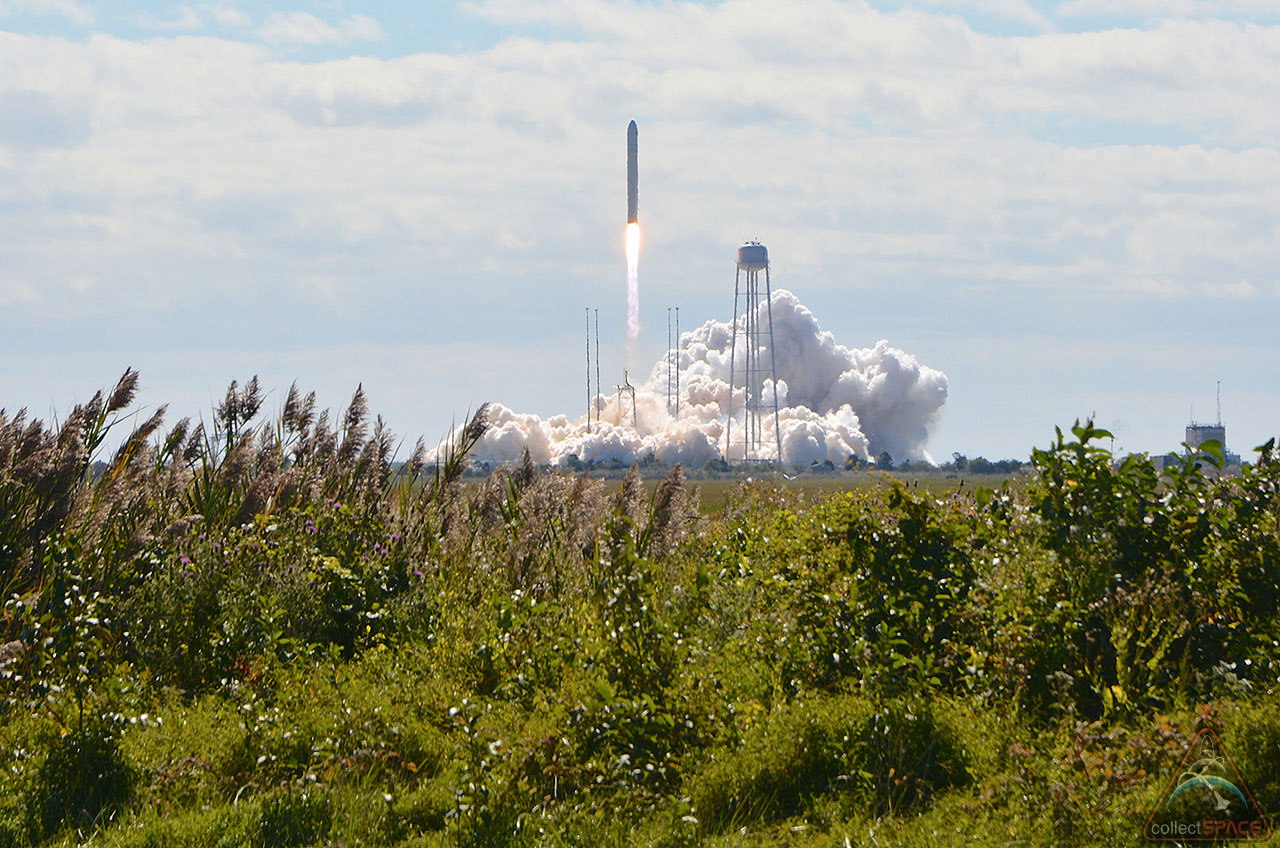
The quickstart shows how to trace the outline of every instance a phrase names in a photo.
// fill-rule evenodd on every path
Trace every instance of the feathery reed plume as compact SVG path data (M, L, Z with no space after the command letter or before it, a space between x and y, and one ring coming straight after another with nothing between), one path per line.
M224 429L234 433L236 424L240 417L240 396L238 390L238 380L232 380L223 399L216 411L216 422L221 423Z
M184 417L178 421L166 436L157 458L160 463L167 463L172 457L179 456L190 426L190 417Z
M142 424L138 427L134 431L117 450L111 464L118 468L129 462L140 450L153 433L160 427L167 411L167 405L162 405Z
M276 440L281 448L281 463L290 466L305 462L311 451L310 429L314 418L315 392L309 392L306 396L302 396L295 381L291 386L276 428Z
M21 436L18 445L18 453L20 457L32 455L37 451L42 443L44 435L43 422L38 419L30 420Z
M83 445L91 429L90 417L95 415L86 406L76 405L58 429L57 442L60 447L69 446L75 438Z
M198 423L181 449L181 458L185 464L192 465L198 460L204 451L207 440L203 423Z
M132 402L139 382L139 373L128 367L109 396L104 402L102 391L96 392L87 404L74 410L68 420L75 419L79 424L81 431L81 441L85 446L90 461L112 429L121 419L120 413Z
M257 450L252 473L248 481L245 500L237 520L246 521L254 515L260 513L269 513L274 509L276 501L289 482L292 473L284 468L282 449L278 439L272 438L268 430L268 425L264 425L257 440Z
M646 552L665 554L673 550L687 533L699 516L695 494L686 484L682 465L677 464L668 475L655 493L645 541Z
M12 447L12 442L9 436L10 430L4 409L0 409L0 472L7 468Z
M410 481L416 480L425 465L426 447L424 439L420 436L415 443L414 449L407 462L407 468L408 476Z
M337 435L330 423L329 410L323 410L318 417L309 446L309 453L313 464L322 465L332 462L337 450Z
M241 401L243 420L247 421L253 418L258 412L264 399L260 389L259 378L255 375L246 386L242 394Z
M464 434L463 443L469 450L484 434L487 430L489 425L488 418L488 411L489 403L485 402L477 409L469 423Z
M637 532L642 531L645 514L645 500L642 481L637 466L633 465L623 480L615 500L616 509L630 518Z
M601 480L593 480L585 471L576 478L568 499L567 511L572 542L586 561L594 556L597 529L602 514L606 509L608 500L605 493L605 483Z
M373 432L360 455L353 481L356 489L372 493L382 489L390 477L390 461L394 452L394 434L390 431L380 414L375 419Z
M109 414L122 410L131 404L135 396L139 380L139 372L128 367L117 383L106 403L105 412Z
M96 420L100 415L104 413L104 396L102 390L97 390L87 403L83 405L84 417L86 421Z
M437 495L450 486L459 478L465 469L467 457L475 445L488 429L488 402L479 407L460 434L455 433L446 441L442 451L437 452L435 485L433 491Z
M263 399L258 378L256 374L242 389L238 389L238 382L234 380L230 383L226 395L216 411L215 424L225 440L223 447L227 450L232 450L232 443L246 424L256 416L262 404Z
M377 457L381 464L388 464L395 451L395 435L389 428L380 414L375 418L375 423L372 440L376 447Z
M338 461L345 464L354 460L363 447L365 438L368 413L367 401L361 383L355 392L343 418L342 440L338 452Z
M517 490L524 490L532 484L537 475L537 469L533 461L527 445L523 450L519 464L511 476Z
M500 467L485 478L472 497L469 511L475 520L478 530L501 525L505 506L509 500L510 490L510 475L507 467Z
M290 385L280 419L286 431L295 432L300 432L302 428L297 424L301 408L301 398L296 381Z
M294 426L297 433L304 433L308 431L315 418L316 393L313 391L307 393L301 404L296 411L294 418Z
M244 481L252 466L255 449L255 438L251 431L242 435L230 449L220 470L222 478L228 486L234 487Z

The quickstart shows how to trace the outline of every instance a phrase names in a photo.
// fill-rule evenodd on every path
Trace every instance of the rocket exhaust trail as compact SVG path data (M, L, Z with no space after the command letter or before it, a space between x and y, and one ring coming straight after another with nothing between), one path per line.
M628 305L627 313L628 333L628 353L629 365L634 366L636 342L640 331L638 279L638 262L640 242L640 233L638 221L638 130L634 120L629 123L627 131L628 212L625 243L627 266Z
M634 343L641 329L639 316L638 269L638 259L640 243L640 228L638 223L628 223L626 230L627 281L628 289L628 308L627 315L629 340Z

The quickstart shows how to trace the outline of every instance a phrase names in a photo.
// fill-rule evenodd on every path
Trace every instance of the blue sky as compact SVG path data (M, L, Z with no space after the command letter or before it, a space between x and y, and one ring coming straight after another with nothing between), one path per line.
M84 0L0 0L0 407L61 414L131 365L143 371L143 403L197 416L236 379L258 374L279 401L292 380L338 407L360 381L396 431L433 438L485 399L543 415L580 410L582 307L601 308L607 370L622 370L625 278L621 254L625 124L640 123L643 359L660 356L667 306L679 304L687 326L730 313L734 246L756 236L771 247L774 285L792 289L844 345L869 346L882 337L950 377L950 398L929 444L933 455L1024 456L1059 426L1090 414L1118 431L1117 448L1159 450L1176 447L1189 414L1211 419L1219 379L1230 442L1246 450L1280 431L1280 347L1274 327L1280 295L1280 5L1267 0L962 0L679 3L483 0L473 3L101 3Z

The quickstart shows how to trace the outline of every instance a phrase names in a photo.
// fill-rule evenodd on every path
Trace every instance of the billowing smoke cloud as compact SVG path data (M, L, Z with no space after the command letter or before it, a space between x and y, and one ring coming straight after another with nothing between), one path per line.
M819 325L814 315L788 290L776 290L771 297L779 409L776 432L772 413L762 421L765 434L757 454L764 459L777 457L775 432L780 434L785 464L844 463L850 455L873 460L885 451L896 461L930 459L925 449L929 427L947 399L947 376L882 340L866 349L844 347ZM635 389L634 414L630 395L599 396L601 422L588 422L586 416L572 420L563 414L546 419L516 412L496 403L489 405L490 428L477 445L472 457L483 462L516 461L526 447L537 464L561 464L573 455L584 461L616 459L629 464L652 454L661 462L698 465L721 456L730 397L731 324L712 320L681 335L678 348L682 395L678 417L669 413L666 400L667 360L656 363L647 381ZM733 423L734 459L740 449L740 417ZM740 386L734 392L733 409L741 410L746 396ZM773 386L766 381L761 390L771 402ZM741 372L742 336L738 335L738 367ZM762 302L760 320L766 320Z

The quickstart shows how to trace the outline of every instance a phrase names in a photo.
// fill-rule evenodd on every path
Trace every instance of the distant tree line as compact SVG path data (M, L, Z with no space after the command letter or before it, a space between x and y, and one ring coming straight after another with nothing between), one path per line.
M980 474L1008 474L1016 471L1026 466L1028 462L1012 459L1004 459L993 461L981 456L970 458L956 451L951 462L939 466L940 470Z
M872 461L851 453L842 464L829 460L809 463L808 472L820 474L840 471L876 470L908 473L941 472L975 474L1010 474L1027 466L1028 462L1012 459L990 460L981 456L970 458L960 453L953 453L951 461L938 466L922 460L906 460L895 464L891 455L886 451L881 453ZM634 463L627 463L617 459L597 460L582 460L576 455L567 456L562 463L571 472L598 472L607 476L623 474L634 465L643 473L656 473L666 468L651 451ZM733 473L736 467L719 457L687 470L710 474ZM472 464L467 471L467 476L484 477L505 463L479 461ZM798 471L802 466L794 466Z

